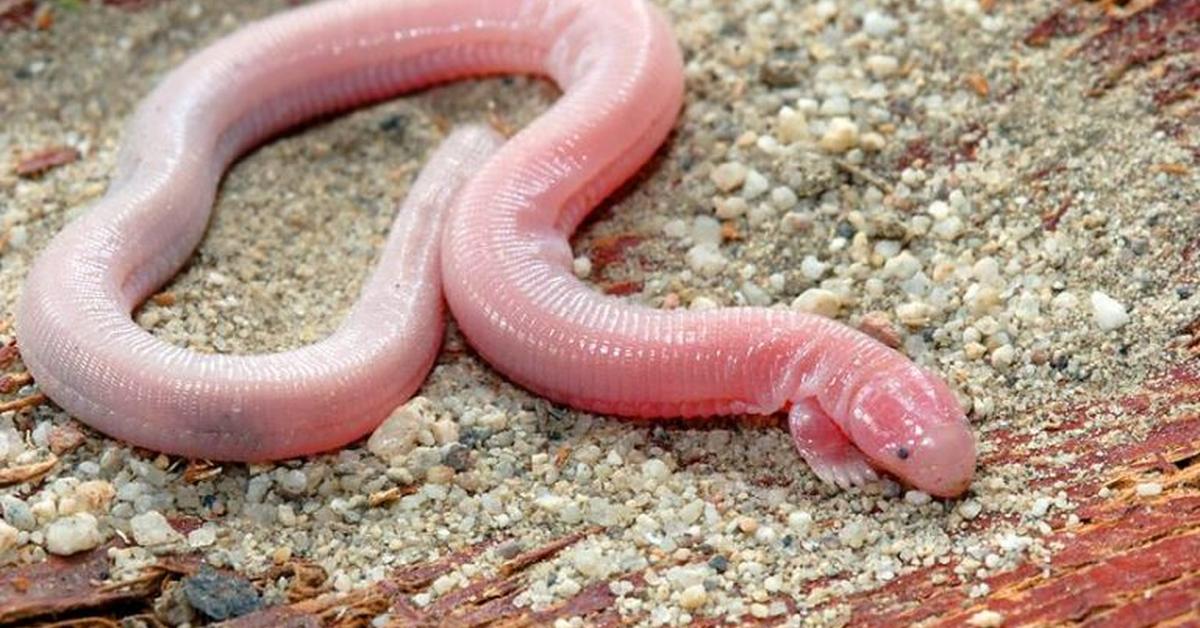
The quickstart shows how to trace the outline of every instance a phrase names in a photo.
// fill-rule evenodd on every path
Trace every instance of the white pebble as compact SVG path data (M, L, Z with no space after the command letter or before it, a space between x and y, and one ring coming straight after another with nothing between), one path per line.
M839 8L838 3L834 0L821 0L813 5L811 10L814 17L821 22L826 22L837 16L839 12Z
M56 502L51 498L47 497L38 501L31 506L31 512L39 522L47 522L52 520L58 516Z
M847 523L839 530L838 535L839 540L842 544L854 549L860 548L866 543L868 532L867 526L862 521L856 520Z
M943 10L951 14L960 14L969 17L978 17L981 12L981 7L978 0L942 0Z
M899 67L899 62L894 56L877 54L871 55L866 59L866 67L871 74L877 78L883 78L890 77L898 71Z
M1130 317L1124 305L1102 292L1094 291L1090 296L1094 319L1102 331L1109 331L1117 329L1125 325L1130 321Z
M50 553L58 555L68 555L95 548L103 542L103 538L99 530L97 518L88 513L78 513L55 521L48 526L45 533L45 547Z
M921 262L908 251L902 251L897 255L886 261L884 265L884 275L902 280L906 280L912 277L921 270Z
M678 520L685 525L689 525L698 520L704 509L705 502L699 499L695 499L690 502L679 509L677 516Z
M809 255L802 260L800 267L801 273L805 278L815 281L821 278L829 268L829 264L821 262L815 256Z
M8 244L14 249L19 249L24 248L28 240L28 233L26 227L23 225L19 225L12 227L9 231Z
M642 464L642 474L648 480L655 482L660 482L670 476L670 471L665 463L658 459L650 459Z
M859 139L859 131L857 125L852 121L842 116L831 120L825 133L820 140L821 147L830 152L843 153L858 145Z
M755 143L756 147L765 154L772 155L777 155L781 150L780 142L770 135L763 135L758 137Z
M190 548L197 549L212 545L216 540L216 535L215 528L206 524L188 533L187 538L187 543Z
M869 35L873 37L885 37L895 31L899 26L899 21L887 14L877 11L868 11L863 18L863 30Z
M684 237L688 234L688 228L686 222L681 219L673 219L666 222L663 226L663 231L664 235L671 238L680 239Z
M924 171L908 167L901 172L900 179L903 184L911 188L913 188L925 180L926 176Z
M1004 624L1004 616L997 612L989 609L985 609L977 612L967 619L966 623L977 628L998 628Z
M694 245L688 250L685 256L687 262L692 271L706 277L711 277L720 273L726 266L728 261L714 244L708 243Z
M157 511L152 510L140 515L135 516L129 520L130 528L135 541L142 546L151 546L167 544L177 540L181 537L170 525L164 516Z
M870 277L864 284L864 290L869 296L876 297L883 297L885 290L884 282L880 279L876 277Z
M1058 312L1064 312L1075 308L1078 304L1078 298L1072 293L1067 291L1063 291L1053 297L1051 301L1051 305L1052 309Z
M1010 366L1014 361L1016 356L1014 348L1010 345L1002 345L993 350L990 360L993 367L1000 369Z
M924 505L930 503L931 497L929 494L918 490L910 490L905 493L904 498L907 503L915 505Z
M339 570L332 579L333 588L339 592L348 592L353 586L353 582L348 574Z
M551 493L544 493L534 498L534 505L549 512L556 513L561 511L569 502L565 497Z
M748 205L745 199L740 197L727 197L717 200L715 207L715 215L719 218L727 220L737 218L745 214L748 208Z
M748 222L752 227L759 227L773 222L776 214L775 210L770 204L758 204L750 209L747 216Z
M999 545L1006 554L1019 554L1029 547L1032 543L1033 539L1027 536L1022 536L1013 534L1009 534L999 538Z
M768 179L756 170L749 170L745 177L742 189L742 196L748 200L752 200L761 196L769 190L770 185Z
M800 295L792 302L791 307L798 310L832 318L836 317L840 310L841 300L836 294L828 290L817 288L810 288Z
M300 469L290 469L278 475L277 482L281 490L286 494L295 496L304 492L307 488L308 478L304 471Z
M943 201L939 200L931 203L927 209L927 213L936 220L941 220L947 218L952 214L952 210L949 204Z
M705 579L710 573L709 568L705 565L692 564L688 565L678 566L667 569L665 576L666 580L679 589L685 589L692 586L698 585L702 585Z
M435 440L438 445L447 445L453 443L458 442L460 434L458 423L451 419L443 419L433 423L431 430Z
M695 217L692 224L691 235L694 244L704 244L719 245L722 240L720 222L709 216L700 215Z
M771 305L772 300L769 294L764 290L752 282L746 281L740 286L740 292L745 298L748 304L763 307Z
M425 427L425 421L422 410L431 403L423 397L416 397L392 412L375 430L368 439L367 448L374 455L390 463L402 459L416 447L421 432Z
M988 256L977 260L972 266L972 274L976 280L981 283L988 284L997 283L1000 279L1000 270L998 262L995 258Z
M610 526L616 523L617 510L608 499L592 497L588 500L587 507L587 517L588 521L594 524L604 526Z
M850 114L850 101L844 96L839 95L828 98L822 102L819 112L823 116L846 116Z
M950 192L948 199L951 206L959 211L969 211L970 207L970 203L964 193L960 190L957 189Z
M690 610L702 607L707 601L707 592L702 584L696 584L688 587L680 593L679 603L682 608Z
M808 128L808 123L803 113L797 111L791 107L783 106L778 115L777 133L779 141L785 144L791 144L806 139L809 133Z
M769 545L775 542L777 535L773 528L766 526L761 526L754 532L755 540L764 545Z
M17 529L0 519L0 556L17 546L20 533Z
M82 483L75 489L75 494L84 510L95 512L106 512L115 496L115 490L109 482L102 480L90 480Z
M435 579L431 586L434 593L440 596L452 590L458 586L458 578L452 573L446 574ZM347 590L352 584L348 583ZM336 583L334 588L339 588Z
M1013 310L1017 318L1026 322L1032 322L1036 320L1040 314L1040 302L1037 295L1026 292L1017 298L1015 306Z
M914 328L922 327L929 323L933 312L932 307L926 303L918 302L909 302L897 306L895 311L900 321L907 326Z
M728 192L742 185L746 178L747 174L747 167L739 162L727 162L716 167L710 174L710 178L717 188L724 192Z
M1135 489L1137 495L1141 497L1157 496L1161 494L1163 490L1161 483L1138 483Z
M886 138L879 133L873 132L868 132L861 136L859 144L863 150L871 152L878 152L883 150L887 146Z
M767 577L763 582L763 588L769 593L778 593L783 587L783 583L782 578L776 574Z
M585 256L579 256L573 262L573 271L576 276L581 279L587 278L591 274L592 268L592 264L589 258Z
M790 210L797 204L798 198L796 194L790 187L784 186L779 186L772 189L770 196L771 203L777 208L784 211Z
M16 458L24 452L26 447L23 435L15 430L10 420L4 419L0 419L0 462L5 462Z
M981 513L983 508L981 503L975 500L968 499L964 501L959 505L958 510L959 514L964 518L970 520L974 519Z
M787 518L787 524L789 529L799 536L806 536L810 530L813 520L811 514L805 511L792 511Z
M957 216L949 216L945 218L937 221L932 228L934 235L943 240L949 241L953 241L962 235L964 228L963 221Z
M614 568L611 561L606 558L599 550L592 548L585 548L575 552L573 556L573 565L579 573L589 578L603 578L608 576Z

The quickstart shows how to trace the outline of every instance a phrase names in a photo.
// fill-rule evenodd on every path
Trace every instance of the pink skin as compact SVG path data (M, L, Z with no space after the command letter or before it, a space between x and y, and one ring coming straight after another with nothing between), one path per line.
M22 356L42 391L75 416L103 432L146 448L199 458L255 461L296 456L329 449L361 437L422 384L440 349L444 324L437 238L429 238L429 229L440 228L451 200L466 177L502 144L503 138L485 127L463 127L448 137L418 177L394 221L383 254L351 312L330 337L304 348L272 354L235 356L203 354L163 342L134 323L129 314L161 280L135 285L141 278L127 259L134 250L122 236L154 218L155 204L138 207L134 216L122 212L137 199L129 187L113 188L89 213L57 236L32 269L17 314ZM173 242L182 237L183 220L153 224L138 237ZM212 190L194 200L192 211L209 212ZM109 231L101 223L117 225Z
M789 423L799 451L823 480L846 486L862 483L881 468L934 495L957 496L970 484L975 458L974 441L953 395L941 380L859 332L822 317L772 309L730 308L705 312L656 311L597 293L573 277L568 237L591 209L638 169L665 139L680 110L683 88L681 55L663 15L643 0L349 0L309 5L249 26L198 53L166 78L135 113L111 188L92 210L57 237L34 265L18 310L18 332L29 367L46 393L74 415L107 433L153 449L213 459L266 460L336 448L365 434L418 386L433 358L441 328L437 295L438 215L454 200L440 243L442 286L456 321L483 357L517 383L576 408L627 416L659 417L790 411ZM358 304L333 337L290 353L247 356L204 356L160 341L132 323L129 312L182 266L204 231L218 180L232 158L281 130L317 116L451 79L499 72L547 75L564 90L560 101L486 160L496 141L479 130L447 142L446 156L434 158L405 208Z

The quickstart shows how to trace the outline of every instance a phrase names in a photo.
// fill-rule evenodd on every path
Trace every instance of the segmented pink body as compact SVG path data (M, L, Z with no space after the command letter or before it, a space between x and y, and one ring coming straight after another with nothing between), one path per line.
M559 101L482 165L459 173L467 178L442 235L442 285L456 321L485 359L515 381L547 397L587 410L644 417L776 412L811 399L877 464L905 476L875 448L922 442L954 432L954 445L973 444L943 383L871 338L829 319L791 311L733 307L706 312L658 311L597 293L572 275L568 237L591 209L639 168L661 144L677 118L684 89L681 55L663 15L643 0L357 0L310 5L249 26L195 55L167 77L137 111L109 192L90 212L59 235L31 272L17 322L24 354L39 384L60 405L101 430L154 449L208 458L274 459L336 447L365 433L415 388L428 368L438 335L435 223L422 236L401 212L383 260L349 319L329 341L274 356L205 356L158 341L129 320L132 308L176 272L201 238L219 177L232 158L278 131L317 115L468 75L527 72L548 76L564 90ZM939 453L940 475L932 492L961 493L963 464ZM875 399L911 385L884 417ZM399 306L399 292L418 295Z

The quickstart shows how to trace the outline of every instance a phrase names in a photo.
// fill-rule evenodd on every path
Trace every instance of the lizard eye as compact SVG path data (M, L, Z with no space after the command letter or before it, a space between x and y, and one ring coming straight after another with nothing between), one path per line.
M896 451L896 455L900 460L905 460L909 457L910 453L908 449L904 447L899 447Z

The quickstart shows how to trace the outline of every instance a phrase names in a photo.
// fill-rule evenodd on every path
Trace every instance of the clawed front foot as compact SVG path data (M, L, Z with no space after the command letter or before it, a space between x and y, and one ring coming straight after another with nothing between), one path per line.
M812 470L822 481L843 489L862 486L868 482L877 480L878 476L865 457L851 442L827 414L813 400L804 400L795 403L789 413L789 427L797 450Z

